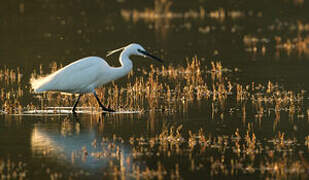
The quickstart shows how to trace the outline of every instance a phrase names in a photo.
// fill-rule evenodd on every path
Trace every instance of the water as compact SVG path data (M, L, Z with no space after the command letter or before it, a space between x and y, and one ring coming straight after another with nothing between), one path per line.
M309 45L308 3L300 0L278 1L257 1L248 3L243 1L216 2L204 1L195 2L181 1L170 4L166 1L147 2L131 1L97 1L89 2L75 1L55 2L39 0L35 2L16 1L0 2L0 32L1 36L0 51L1 114L0 119L0 178L41 179L100 179L122 178L129 179L166 178L170 179L241 178L286 178L308 179L308 147L309 141L308 130L308 49ZM164 65L139 57L134 57L134 73L97 91L104 104L108 104L120 112L113 114L101 114L93 96L89 95L82 97L78 115L73 115L67 111L77 97L57 94L36 95L31 90L29 81L32 76L47 74L82 57L94 55L104 57L107 51L121 47L131 42L138 42L151 52L165 60ZM111 65L119 66L116 55L106 59Z

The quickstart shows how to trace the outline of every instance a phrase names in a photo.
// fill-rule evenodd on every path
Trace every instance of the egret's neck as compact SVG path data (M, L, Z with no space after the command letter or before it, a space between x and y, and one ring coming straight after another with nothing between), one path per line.
M128 69L129 69L130 72L131 68L132 70L133 64L132 62L129 58L128 52L127 54L125 50L121 52L119 59L121 66L121 68Z
M129 55L124 51L122 51L120 55L119 59L121 66L119 67L113 68L114 74L114 78L112 79L117 79L122 77L128 74L131 70L133 66L133 64L131 60L129 59Z

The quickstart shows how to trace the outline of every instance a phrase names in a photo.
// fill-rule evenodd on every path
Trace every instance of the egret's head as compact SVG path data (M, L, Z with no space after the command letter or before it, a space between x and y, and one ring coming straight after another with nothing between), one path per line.
M132 55L136 55L145 57L149 57L160 62L164 62L159 58L157 57L152 55L145 50L141 45L135 43L131 43L133 44L130 44L126 46L109 52L107 55L108 56L118 51L123 50L128 56Z
M124 48L129 55L133 55L144 56L146 56L140 52L142 51L146 51L141 45L134 43L132 43L128 45Z

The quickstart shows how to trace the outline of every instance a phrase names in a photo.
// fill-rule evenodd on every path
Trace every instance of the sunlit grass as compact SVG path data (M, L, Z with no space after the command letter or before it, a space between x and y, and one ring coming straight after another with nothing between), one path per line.
M172 65L159 67L151 66L149 72L141 69L134 73L132 71L127 77L126 84L118 85L116 82L97 89L97 93L106 105L119 111L129 110L130 111L148 111L150 110L172 112L179 111L187 111L186 106L190 103L194 103L195 101L210 100L223 102L231 92L233 87L230 81L224 78L222 74L230 72L231 70L222 67L221 62L212 62L210 68L202 67L201 63L195 56L191 61L187 60L187 64L184 66L173 67ZM52 107L58 107L72 105L74 102L74 96L67 96L55 93L46 93L37 96L40 103L41 108ZM84 96L81 100L81 106L84 107L94 106L98 108L97 104L94 98L90 96ZM33 77L42 75L34 73Z
M305 90L294 91L288 90L278 83L270 81L264 84L252 82L247 84L235 80L240 70L225 67L220 61L211 61L203 62L197 57L192 57L183 65L152 66L148 69L136 69L120 82L114 82L97 89L98 94L103 103L119 111L137 111L149 113L152 119L152 112L174 114L178 112L189 112L191 107L197 104L208 104L198 111L207 111L210 119L218 121L227 120L226 117L236 116L242 120L242 127L236 128L232 133L216 134L202 127L197 130L189 129L182 124L176 125L171 125L164 123L159 132L155 131L147 135L132 134L125 138L115 134L111 137L105 136L82 145L81 149L71 150L70 163L86 162L89 157L98 160L111 159L105 176L119 178L123 177L146 178L181 178L184 170L183 161L189 164L190 172L197 172L208 169L210 176L216 176L221 174L232 175L259 173L266 177L284 178L288 176L299 176L307 171L306 160L300 155L296 157L285 152L302 153L294 148L299 146L308 148L308 139L306 135L304 140L295 138L277 128L281 120L282 112L286 113L291 123L308 117L308 111L304 105ZM18 93L14 88L22 85L18 69L11 69L4 67L2 71L1 81L4 85L3 90L3 98L1 99L2 111L8 114L23 114L25 110L49 110L57 107L69 110L77 96L52 93L34 94L29 86L21 87L23 93ZM104 117L96 112L100 111L94 97L85 95L81 100L79 109L83 111L90 108L89 113L94 112L90 117L89 123L95 124L97 131L104 132ZM64 118L59 127L60 136L72 136L80 133L80 123ZM272 121L274 137L262 136L255 132L262 121ZM64 66L52 62L47 73L42 66L32 73L32 77L43 76ZM42 150L39 143L35 151L49 158L58 153L56 148ZM142 165L138 163L140 158L150 160L155 157L161 159L154 165ZM23 105L19 100L28 94L32 94L32 102ZM164 161L168 158L183 157L182 161L174 159L174 166L170 166ZM107 117L117 121L118 115L109 114ZM123 146L130 150L125 156L122 150ZM54 176L59 174L50 171L47 175ZM75 176L92 175L87 172ZM8 172L11 176L15 176L13 172Z
M226 114L219 110L228 110L231 114L236 110L242 112L244 122L248 115L254 114L254 118L258 119L267 116L271 113L276 115L276 121L280 120L280 112L289 112L291 120L296 117L299 118L306 116L308 111L302 106L304 97L305 90L301 90L297 92L286 90L278 84L270 81L266 84L258 84L253 82L249 84L243 84L235 81L233 77L238 73L239 69L230 69L226 68L219 62L211 62L207 65L203 65L197 56L187 61L184 66L178 65L170 65L158 67L151 65L150 70L140 69L131 72L120 84L114 82L97 89L97 94L104 104L118 111L135 111L142 112L146 111L177 112L187 112L189 107L192 106L197 102L210 104L208 111L212 113L212 118L219 116L223 119ZM11 113L22 113L23 111L44 110L49 113L57 112L56 107L62 108L65 111L69 111L77 96L58 93L52 93L34 94L29 84L27 88L21 87L20 77L19 73L14 73L14 70L4 69L1 81L5 84L1 91L1 100L2 112ZM81 98L79 109L86 112L96 112L100 110L94 97L86 95ZM41 66L39 72L33 71L32 78L53 72L63 66L53 63L50 67L50 72L44 73ZM30 92L33 96L33 101L28 102L28 104L21 104L20 100ZM235 100L237 104L231 106L227 103ZM251 112L247 112L249 108Z

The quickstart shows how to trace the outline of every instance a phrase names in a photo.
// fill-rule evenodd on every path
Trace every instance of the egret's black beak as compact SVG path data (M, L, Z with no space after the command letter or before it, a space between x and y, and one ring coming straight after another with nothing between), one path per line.
M161 59L157 57L152 55L146 51L145 51L138 49L138 51L146 56L147 56L162 63L163 63L163 59L162 61Z

